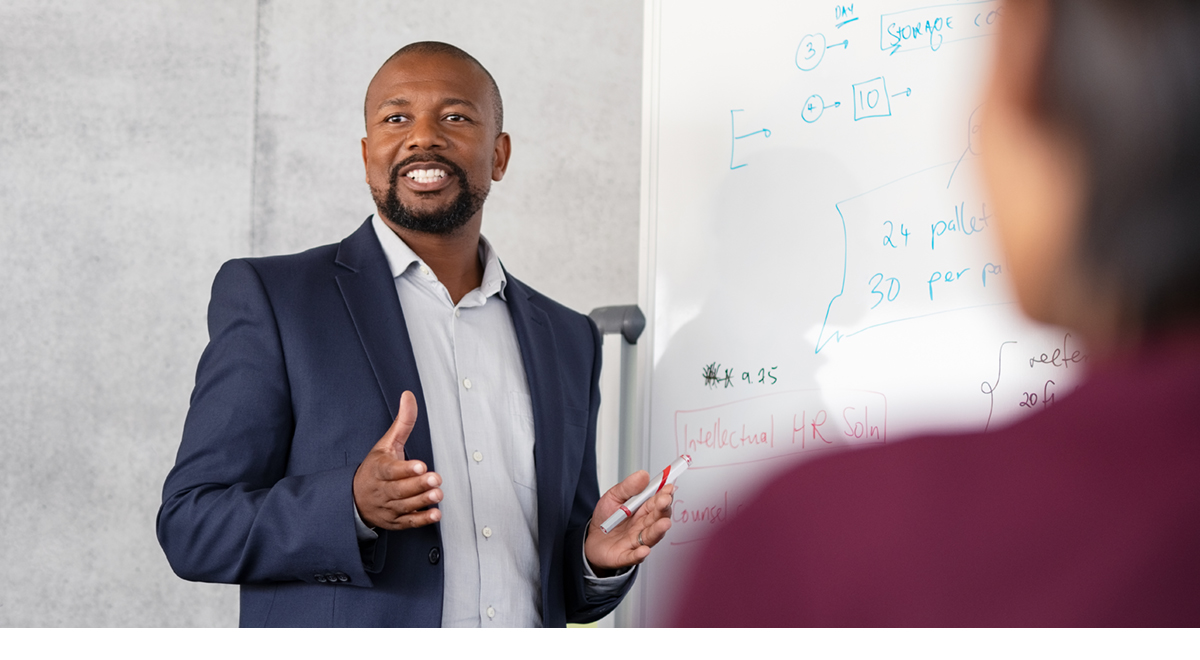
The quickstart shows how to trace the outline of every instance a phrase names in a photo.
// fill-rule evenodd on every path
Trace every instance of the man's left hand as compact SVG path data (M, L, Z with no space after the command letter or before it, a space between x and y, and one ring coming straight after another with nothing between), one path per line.
M673 484L668 485L643 504L632 516L615 527L611 533L605 534L600 525L617 510L627 500L645 489L649 482L649 474L643 470L631 475L605 493L598 502L590 522L584 550L587 560L598 574L641 563L650 555L651 548L664 538L671 525L671 506L675 489Z

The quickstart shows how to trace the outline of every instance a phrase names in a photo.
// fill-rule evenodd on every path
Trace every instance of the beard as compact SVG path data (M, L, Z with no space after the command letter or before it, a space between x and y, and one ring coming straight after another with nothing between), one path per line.
M489 190L472 187L464 170L450 161L435 155L418 155L410 158L394 166L390 172L389 187L386 191L371 186L372 196L379 211L385 218L406 229L436 235L446 235L452 233L464 225L481 209ZM436 162L459 179L460 191L450 203L442 208L427 212L419 212L404 205L398 198L398 181L401 169L414 162Z

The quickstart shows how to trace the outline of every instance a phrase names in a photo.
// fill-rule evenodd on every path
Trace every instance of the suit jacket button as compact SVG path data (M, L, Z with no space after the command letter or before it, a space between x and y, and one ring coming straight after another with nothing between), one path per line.
M325 576L320 574L315 574L314 577L317 582L322 583L328 582Z
M345 582L349 581L349 577L346 574L342 573L337 573L337 578L339 582Z
M434 547L429 551L428 558L430 563L435 565L439 563L441 555L440 549L438 547Z

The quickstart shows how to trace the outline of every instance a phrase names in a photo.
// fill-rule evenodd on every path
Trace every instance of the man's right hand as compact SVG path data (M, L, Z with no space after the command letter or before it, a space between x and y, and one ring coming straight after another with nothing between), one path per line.
M398 414L393 424L372 449L357 470L353 483L354 500L360 516L367 525L392 530L402 530L428 525L440 521L441 514L438 509L429 507L441 501L443 494L440 489L441 479L437 473L430 472L422 461L404 459L404 447L417 418L417 403L413 394L406 390L401 398Z

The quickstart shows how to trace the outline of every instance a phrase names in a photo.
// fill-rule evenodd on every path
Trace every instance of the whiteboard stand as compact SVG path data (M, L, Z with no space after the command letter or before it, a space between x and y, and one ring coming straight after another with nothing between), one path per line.
M601 376L601 410L599 415L596 447L598 479L601 493L606 491L626 476L644 467L641 463L640 420L637 414L637 342L646 327L645 316L636 304L596 308L589 315L604 336L619 335L619 370L603 369ZM636 621L632 593L613 613L600 622L601 627L632 627ZM605 364L614 364L614 344L606 341L603 351ZM618 403L615 408L604 401Z

